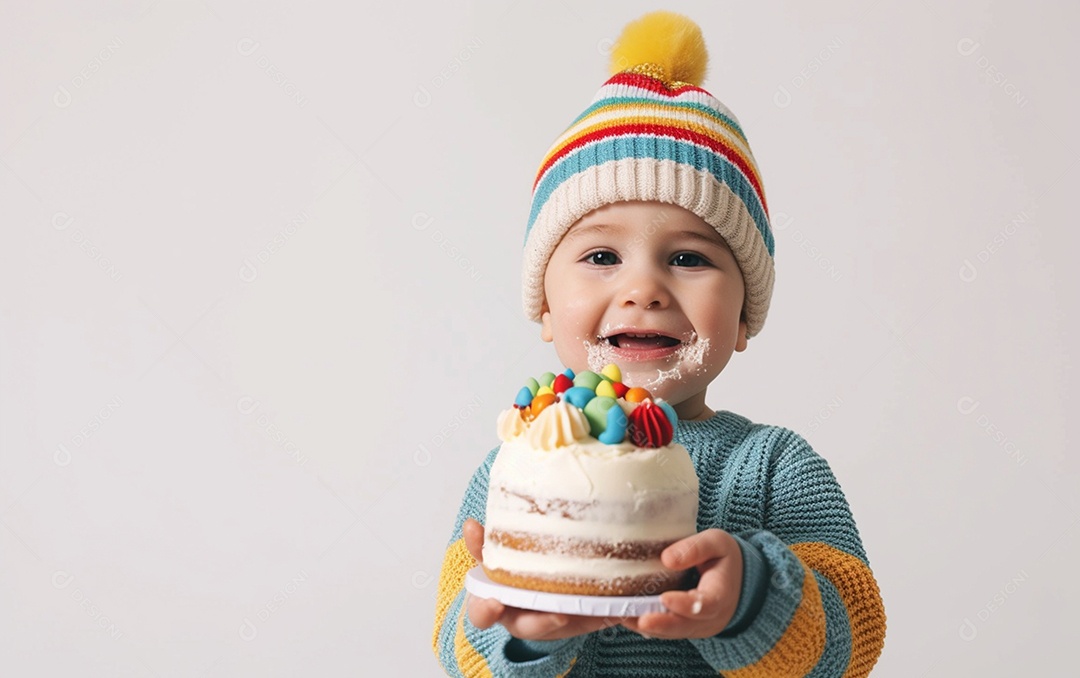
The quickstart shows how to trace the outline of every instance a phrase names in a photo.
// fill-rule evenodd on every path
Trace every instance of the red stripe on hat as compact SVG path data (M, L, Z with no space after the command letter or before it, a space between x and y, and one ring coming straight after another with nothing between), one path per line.
M638 87L671 98L688 91L698 91L710 96L709 92L699 87L689 84L682 85L676 88L670 89L661 81L651 76L625 71L612 76L604 85L623 84Z
M707 148L720 155L739 168L754 188L767 215L768 211L762 187L755 172L738 154L733 152L730 147L702 134L676 126L649 124L629 124L603 128L590 133L563 147L545 163L538 173L533 188L534 192L541 179L551 166L571 152L592 142L608 137L654 135L686 140Z

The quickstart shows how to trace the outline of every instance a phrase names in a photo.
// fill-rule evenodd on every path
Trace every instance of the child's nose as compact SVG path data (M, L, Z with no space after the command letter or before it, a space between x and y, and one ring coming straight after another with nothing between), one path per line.
M627 271L619 302L622 307L639 307L645 309L659 309L668 307L671 301L670 293L662 281L653 273L649 271Z

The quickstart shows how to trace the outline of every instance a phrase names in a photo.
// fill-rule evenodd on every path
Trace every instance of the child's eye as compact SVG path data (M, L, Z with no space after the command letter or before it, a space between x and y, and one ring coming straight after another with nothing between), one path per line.
M618 257L613 253L609 251L596 251L587 255L585 259L588 263L603 266L610 266L618 263Z
M675 266L688 267L697 267L708 266L709 262L702 256L694 253L684 252L674 256L671 263Z

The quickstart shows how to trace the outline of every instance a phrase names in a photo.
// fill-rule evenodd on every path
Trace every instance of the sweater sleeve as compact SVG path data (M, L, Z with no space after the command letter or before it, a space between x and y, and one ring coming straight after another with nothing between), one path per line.
M439 580L436 604L433 643L434 652L447 675L458 677L486 677L519 676L523 678L552 678L569 672L583 643L583 637L554 641L525 641L514 638L500 623L482 631L472 625L467 614L464 575L477 564L465 545L461 530L465 520L471 517L483 524L485 519L487 491L490 469L497 453L496 447L474 474L465 493L444 558Z
M691 641L709 664L728 678L798 676L849 678L869 675L883 647L885 630L884 606L848 504L829 466L800 436L786 429L765 426L758 434L768 466L763 529L744 530L735 535L744 554L744 582L740 597L753 596L751 605L740 599L740 609L753 608L746 618L712 638Z

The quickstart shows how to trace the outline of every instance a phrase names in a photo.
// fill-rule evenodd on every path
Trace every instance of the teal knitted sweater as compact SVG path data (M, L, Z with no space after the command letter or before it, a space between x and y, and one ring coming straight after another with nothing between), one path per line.
M798 435L787 429L754 423L741 416L723 410L705 421L680 421L675 440L687 448L700 480L698 529L721 528L736 536L744 559L744 577L735 616L725 631L711 638L683 640L646 639L620 625L562 641L531 642L513 638L501 624L482 631L471 624L465 609L464 573L476 564L463 544L462 525L469 516L484 524L489 471L498 449L492 450L473 476L465 494L443 564L436 610L434 650L445 671L452 676L592 677L597 676L628 677L751 676L866 676L882 650L885 628L883 604L846 499L827 463Z

